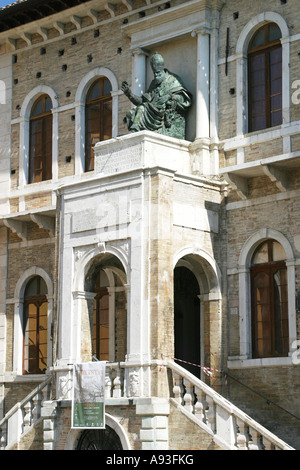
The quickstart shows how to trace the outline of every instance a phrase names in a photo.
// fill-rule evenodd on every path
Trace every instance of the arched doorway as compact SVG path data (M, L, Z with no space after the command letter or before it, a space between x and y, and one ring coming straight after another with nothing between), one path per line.
M182 360L177 363L199 378L204 379L203 367L212 368L220 368L220 350L222 342L222 325L220 279L220 272L214 259L206 251L186 248L175 257L174 268L174 358Z
M200 327L200 301L199 296L200 292L198 283L194 274L187 268L183 266L177 266L174 272L174 317L175 339L175 358L195 364L200 365L201 361L201 349L200 340L201 336ZM188 370L195 375L200 377L200 368L192 365L179 362L179 364L184 366Z
M93 429L91 430L87 429L83 431L79 438L76 448L76 450L123 450L120 438L116 432L108 426L104 429Z

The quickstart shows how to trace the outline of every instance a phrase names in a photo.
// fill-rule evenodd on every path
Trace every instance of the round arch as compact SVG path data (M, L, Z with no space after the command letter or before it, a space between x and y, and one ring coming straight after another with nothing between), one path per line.
M88 90L90 86L95 79L99 77L104 76L109 80L112 86L112 94L118 90L118 82L115 76L111 70L105 67L98 67L88 73L81 81L77 89L75 97L75 102L85 104L86 96Z
M40 85L31 90L25 98L21 107L20 113L20 117L28 118L29 119L32 106L38 97L44 94L48 95L51 99L52 103L52 109L55 109L59 107L59 104L57 96L55 92L51 87L44 85Z
M295 272L295 256L292 246L287 238L280 232L274 229L268 228L262 228L250 236L243 245L239 258L238 264L239 290L239 315L240 319L239 323L240 339L240 358L244 360L251 358L251 301L250 272L251 260L254 253L259 244L268 239L273 239L281 244L286 254L287 280L288 282L288 308L289 330L289 343L291 352L293 343L296 339L296 312L295 299L296 295Z
M55 92L51 87L44 85L40 85L31 90L25 98L21 107L20 114L20 141L19 164L19 186L22 187L28 183L29 152L30 115L33 104L38 97L44 94L48 95L52 102L52 112L53 116L52 127L52 179L57 181L58 175L58 114L59 104L57 96Z
M48 368L52 363L52 352L51 331L51 327L53 315L53 282L50 275L41 267L34 266L26 270L17 281L14 293L14 340L13 363L13 369L16 374L21 375L22 373L23 347L23 316L24 294L26 286L30 279L36 276L40 276L45 281L47 288L47 292L48 310L47 314L48 320L47 354L48 362Z
M42 268L38 267L31 267L24 272L18 280L15 288L14 297L16 299L23 299L26 286L28 282L32 277L36 276L40 276L45 282L47 287L48 297L53 296L53 285L52 280L48 273Z
M105 67L97 67L84 76L77 89L75 97L75 119L76 123L75 142L75 174L79 174L85 171L85 107L86 95L90 86L95 79L102 76L106 77L110 81L112 88L111 94L112 96L112 137L117 137L118 133L118 97L119 95L117 78L111 70Z
M105 243L105 247L101 246L95 247L90 250L82 256L77 265L74 280L73 291L84 291L85 279L87 273L94 259L100 255L110 254L116 257L123 267L126 278L126 282L129 282L128 276L129 268L128 258L125 252L121 249ZM116 268L115 269L116 274L120 277L122 277L121 271ZM125 283L125 279L123 276L123 280Z
M245 242L240 254L239 261L239 267L250 267L252 257L256 248L257 248L260 243L267 239L273 239L282 245L284 249L286 254L287 260L291 261L294 260L294 254L293 249L290 243L284 235L280 232L276 230L267 228L263 228L250 236Z
M74 269L75 274L73 282L73 292L75 315L81 319L82 324L89 325L89 328L85 330L85 338L87 347L83 351L82 346L82 334L81 327L75 334L76 340L75 349L82 361L83 354L86 361L95 352L99 353L99 338L101 315L101 311L106 311L108 322L107 326L109 334L106 345L109 361L113 362L118 359L123 361L126 355L128 340L128 335L127 328L129 305L128 297L129 297L127 277L128 269L128 260L125 251L120 248L104 243L100 243L89 250L78 260ZM96 282L98 275L103 271L106 276L106 281L101 285L101 289L96 291ZM116 342L122 337L119 348L116 348ZM90 320L96 321L94 330L93 324ZM93 351L93 346L98 350Z
M221 272L216 262L211 255L204 250L199 248L189 247L185 247L175 254L173 261L174 270L178 263L189 263L189 269L193 272L197 279L200 287L203 289L202 293L209 294L216 294L217 297L221 298Z
M112 416L105 412L105 421L107 426L114 430L120 439L123 450L131 450L131 445L127 434L124 428L115 417ZM78 441L82 430L71 429L67 437L64 451L65 450L75 450Z
M290 57L289 29L285 20L279 13L268 11L259 14L252 18L244 27L237 41L236 50L236 67L237 85L236 95L237 127L236 131L237 135L242 135L248 132L248 105L247 54L249 43L251 38L257 29L267 22L274 23L280 28L282 36L282 114L282 123L286 124L290 122L290 69L289 65Z
M204 363L217 364L219 356L212 346L207 343L207 339L212 334L216 338L215 345L221 341L221 314L220 302L222 298L221 291L221 274L217 264L213 257L203 249L187 246L176 253L173 259L174 275L174 349L175 357L191 364L185 364L182 366L198 377L202 379L202 370L192 364L204 365Z
M239 54L247 52L249 43L251 38L256 30L260 28L264 23L271 22L277 24L281 31L282 37L283 38L289 37L289 29L287 24L284 18L279 14L275 12L267 11L269 12L264 12L254 17L246 24L241 33L238 39L236 47L236 53Z

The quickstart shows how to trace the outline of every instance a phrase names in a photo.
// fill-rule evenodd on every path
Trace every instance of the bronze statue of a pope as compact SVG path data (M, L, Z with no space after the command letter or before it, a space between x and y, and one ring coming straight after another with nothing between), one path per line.
M150 62L154 77L146 93L141 96L137 96L133 94L127 82L123 82L121 88L124 93L135 106L135 108L127 112L126 119L129 132L137 132L143 130L148 130L156 132L176 138L185 139L186 113L191 104L191 95L185 87L179 77L164 68L164 59L160 54L156 53L151 57Z

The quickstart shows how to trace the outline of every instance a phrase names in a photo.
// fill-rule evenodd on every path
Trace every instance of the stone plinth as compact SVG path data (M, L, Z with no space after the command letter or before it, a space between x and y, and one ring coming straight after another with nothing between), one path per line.
M95 174L102 175L109 175L127 172L135 170L159 167L183 174L190 174L191 170L189 148L190 142L183 140L166 137L150 131L142 131L140 132L127 134L123 136L97 143L94 149L95 155Z

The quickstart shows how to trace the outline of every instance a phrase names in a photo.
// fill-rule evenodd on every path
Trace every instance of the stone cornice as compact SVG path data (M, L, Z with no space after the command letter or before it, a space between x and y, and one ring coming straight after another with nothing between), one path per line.
M215 1L207 0L192 0L182 4L169 9L167 9L161 12L155 13L142 19L123 26L123 31L131 37L134 34L150 28L180 19L189 15L197 15L197 13L202 13L201 16L204 19L208 21L210 20L210 11L215 8L216 8ZM187 29L192 29L187 25L186 25ZM225 0L221 0L223 4ZM217 0L218 5L220 0Z
M105 0L92 0L83 4L59 12L8 30L0 33L0 54L14 51L18 40L26 38L26 47L33 45L31 40L32 36L36 34L40 35L41 40L36 42L33 46L38 46L48 41L48 32L53 29L57 29L60 35L55 38L51 39L52 41L65 36L64 26L69 23L74 23L77 29L68 35L83 32L87 30L96 28L113 21L120 21L129 20L138 14L148 14L151 16L160 9L159 15L163 14L165 10L166 0L144 0L144 5L134 8L134 0L111 0L110 2ZM82 27L82 19L89 17L92 21L90 25ZM190 2L186 0L187 3L194 3L194 0ZM171 7L168 11L176 9Z

